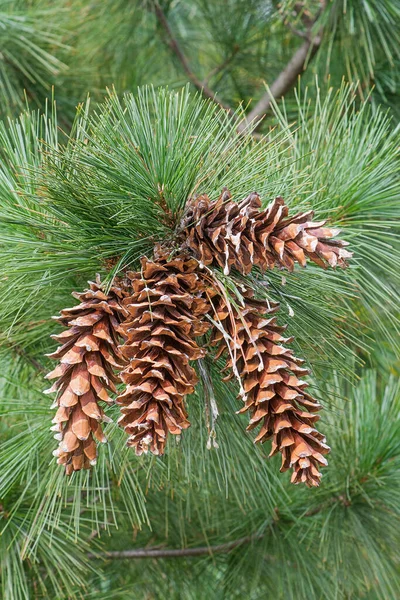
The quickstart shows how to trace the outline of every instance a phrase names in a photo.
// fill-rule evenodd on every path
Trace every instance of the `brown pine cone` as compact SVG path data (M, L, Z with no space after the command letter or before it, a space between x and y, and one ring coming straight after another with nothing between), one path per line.
M308 374L308 370L302 367L303 361L293 356L293 352L282 345L293 340L282 336L285 327L278 326L274 314L280 309L278 304L255 300L249 288L244 294L245 299L243 308L228 307L225 299L220 296L213 300L215 318L222 330L214 328L211 344L217 347L217 357L228 353L226 368L231 372L225 379L233 378L232 371L241 377L242 385L241 395L246 405L238 412L250 411L249 430L261 424L261 430L254 441L261 442L272 438L271 456L279 451L282 455L282 471L293 468L292 483L305 482L309 487L318 485L321 477L319 466L328 464L324 456L329 450L324 437L315 429L314 424L319 417L314 413L320 409L320 404L304 391L308 384L298 377ZM229 338L229 349L226 345Z
M309 211L288 218L288 208L281 197L277 197L265 210L261 210L261 200L257 193L252 193L240 202L233 202L229 192L225 187L217 201L211 201L206 194L189 201L186 213L181 225L183 242L194 254L203 265L219 264L227 275L233 268L244 274L249 274L254 264L264 271L275 266L292 271L296 262L305 267L307 258L324 268L328 265L346 267L346 259L353 255L344 248L349 243L334 238L341 230L324 227L326 221L312 222L313 212Z
M62 344L50 357L59 360L59 365L45 378L57 380L46 393L57 392L57 399L55 404L58 408L52 429L57 432L55 437L60 443L58 449L54 451L58 463L64 465L68 475L83 468L87 469L96 462L97 454L95 439L100 442L106 441L100 422L109 421L98 401L112 403L108 391L116 392L115 383L121 381L115 374L115 369L122 368L122 357L118 349L120 325L126 314L126 310L122 305L122 300L126 292L115 283L107 294L102 291L99 275L95 283L89 282L90 288L82 293L73 293L74 297L81 301L79 305L61 311L61 316L53 318L68 328L60 334L51 336Z
M195 272L198 267L197 261L191 257L180 256L170 259L158 249L158 257L154 261L143 257L141 272L129 273L134 293L123 302L129 314L123 326L125 342L121 349L122 354L130 363L121 373L121 377L127 388L117 399L117 403L122 407L119 422L129 436L127 445L135 447L137 456L149 451L157 455L163 454L168 434L178 435L189 426L185 404L186 395L192 393L197 382L197 376L190 362L204 356L205 351L198 346L195 337L204 334L209 326L200 320L209 309L209 305L204 298L204 286Z

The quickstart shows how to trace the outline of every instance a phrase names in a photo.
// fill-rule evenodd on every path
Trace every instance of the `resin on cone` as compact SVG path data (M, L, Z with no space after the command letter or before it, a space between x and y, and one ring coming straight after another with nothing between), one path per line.
M217 347L217 357L227 354L226 370L231 371L226 379L231 379L234 372L241 380L241 396L245 404L239 412L250 411L250 422L248 430L260 426L260 430L255 441L262 442L272 438L272 448L270 456L280 452L282 456L281 472L293 468L292 483L304 482L309 486L318 486L321 475L319 467L327 464L325 456L329 451L324 438L315 428L314 424L320 418L315 414L320 408L320 404L304 391L308 384L300 378L307 374L308 370L302 366L303 361L295 357L292 351L281 344L289 343L293 339L282 337L285 328L277 325L275 314L279 308L278 304L255 300L248 289L244 294L244 306L239 309L228 305L225 299L220 296L213 300L215 318L222 329L214 329L211 344Z
M109 392L116 392L115 382L121 381L114 371L122 368L123 362L118 347L120 337L119 326L127 311L121 304L125 292L115 284L107 294L103 291L98 277L95 283L90 283L90 288L82 293L72 294L80 301L79 305L61 311L61 316L54 318L68 328L60 334L51 336L62 344L50 357L59 360L59 365L45 378L57 380L46 393L57 393L56 405L58 409L53 421L54 425L52 428L59 443L58 449L54 451L58 463L64 465L67 474L87 468L96 463L97 453L96 441L101 442L106 441L101 425L101 421L108 421L99 402L112 403Z
M204 297L204 285L196 272L198 261L185 255L169 259L159 248L156 259L141 258L141 272L128 273L133 290L132 295L124 300L124 305L129 314L123 325L125 341L121 351L128 364L121 373L121 377L127 388L117 399L122 415L118 421L128 435L127 445L134 447L138 455L148 452L158 455L163 455L168 434L178 435L189 426L185 404L185 397L194 391L197 380L196 372L190 363L204 356L205 352L194 339L207 331L208 325L200 320L210 308Z
M276 266L292 271L296 262L305 267L308 259L324 268L328 265L332 267L346 267L346 259L353 255L344 248L349 243L335 238L339 233L340 229L325 227L325 221L313 222L313 210L288 217L288 208L281 197L275 198L265 210L261 210L261 201L258 193L252 193L240 202L233 202L229 192L225 187L217 201L211 201L207 195L201 195L189 201L186 213L181 225L183 233L184 244L189 248L203 265L219 265L227 276L233 268L244 274L249 274L253 266L257 266L264 271Z

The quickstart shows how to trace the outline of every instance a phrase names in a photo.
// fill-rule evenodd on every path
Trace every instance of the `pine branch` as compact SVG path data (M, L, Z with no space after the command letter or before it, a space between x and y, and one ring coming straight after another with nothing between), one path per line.
M321 7L314 19L310 19L307 15L306 21L303 15L302 21L307 27L306 31L302 32L295 29L291 28L292 33L305 39L302 45L298 48L284 68L252 110L250 111L245 120L237 127L241 133L248 125L248 123L253 123L258 127L271 106L273 100L282 98L294 85L298 76L302 74L318 51L322 42L323 32L322 27L316 35L312 36L312 30L325 7L325 0L321 0Z
M307 39L294 54L288 63L256 105L247 116L245 121L238 127L239 131L243 131L248 125L248 123L254 122L259 126L265 115L270 108L273 100L283 97L294 85L298 76L303 72L306 66L316 54L321 44L322 39L322 35L320 34L311 40Z
M211 78L216 76L217 75L227 67L233 60L239 51L240 47L237 45L235 45L232 52L231 53L223 62L212 70L205 78L202 85L207 85Z
M201 92L204 97L211 100L217 104L231 115L234 116L234 111L226 104L217 100L216 97L216 93L208 87L207 83L200 80L191 69L188 59L182 49L174 35L163 10L157 1L154 6L156 16L161 26L164 30L166 35L168 45L179 61L192 84Z
M11 345L12 349L16 354L22 358L32 366L39 372L45 373L45 368L35 359L28 354L25 350L25 349L18 345Z
M249 544L255 541L258 541L265 537L266 533L255 533L239 538L230 542L219 544L212 546L202 546L190 548L173 549L163 548L145 548L117 551L108 551L101 553L88 553L88 559L132 559L153 558L157 559L161 558L177 558L217 554L218 553L228 553L239 546ZM344 495L333 496L333 497L304 513L302 517L312 517L334 504L339 503L346 507L351 504ZM277 509L273 520L269 526L272 527L279 521L279 515Z
M273 100L284 96L294 85L298 76L304 71L321 46L322 38L322 27L316 35L312 36L312 29L316 23L325 7L325 0L321 0L321 8L314 19L301 19L308 29L300 35L305 38L302 45L296 51L285 67L256 105L250 112L245 120L238 125L238 131L242 134L247 128L249 123L254 122L258 127L271 106ZM178 59L190 81L202 94L206 98L210 99L228 112L234 118L235 114L231 107L216 99L216 93L208 86L209 76L205 81L201 81L193 71L187 57L178 42L173 33L166 16L159 3L155 3L154 8L158 21L166 33L167 44ZM236 52L231 56L226 62L231 60ZM296 31L295 36L300 34ZM218 73L219 67L215 69Z
M89 559L96 559L100 558L107 559L130 559L153 558L177 558L191 556L195 556L210 555L218 553L227 553L241 545L250 543L253 541L263 538L265 534L255 534L246 536L233 541L213 546L203 546L191 548L173 549L159 549L153 548L132 550L116 551L111 551L97 554L91 553L87 554Z

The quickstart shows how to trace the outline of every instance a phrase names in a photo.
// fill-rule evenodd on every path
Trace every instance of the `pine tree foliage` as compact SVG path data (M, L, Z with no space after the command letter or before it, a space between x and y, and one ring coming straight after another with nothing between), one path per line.
M400 597L399 360L399 150L400 6L398 0L261 0L214 2L203 0L107 0L91 3L81 0L0 0L0 138L0 597L5 600L152 599L340 599L393 600ZM62 330L50 317L73 305L72 290L83 290L99 274L107 295L125 271L139 273L145 256L152 261L155 244L177 242L188 199L203 194L215 201L226 186L236 203L256 191L263 207L281 195L291 214L313 210L317 220L327 220L354 253L348 269L321 269L311 263L289 272L276 269L244 275L213 267L214 281L235 308L243 299L243 286L249 286L262 305L280 304L277 325L287 325L295 355L305 359L310 393L324 407L318 427L332 447L320 487L311 489L290 486L290 474L279 474L280 458L269 458L271 442L255 445L246 414L236 414L242 405L238 380L220 381L225 361L212 351L193 363L192 382L198 382L186 405L190 427L181 435L168 435L164 456L135 455L119 422L121 406L105 406L107 443L98 448L97 465L67 477L52 455L57 444L49 430L55 413L43 391L56 343L50 338ZM267 98L266 119L245 121L259 101ZM283 88L275 85L295 57L302 58Z
M324 426L332 445L331 466L324 485L316 494L294 492L286 484L282 487L263 455L255 455L250 439L245 440L234 419L224 414L217 435L219 450L205 451L205 440L200 431L188 430L184 443L184 462L181 449L172 450L165 465L155 462L151 467L147 504L152 507L153 532L146 528L136 533L142 545L175 547L213 544L220 539L233 540L254 532L254 542L240 546L229 553L211 557L134 561L113 560L105 563L84 557L88 547L92 550L122 550L135 545L129 525L129 515L120 503L122 494L132 493L132 487L115 488L113 503L103 515L99 506L102 485L93 481L93 490L83 485L82 502L72 507L77 482L70 485L55 524L48 513L44 516L36 509L49 510L42 496L37 506L29 511L29 495L11 512L3 505L2 519L5 525L1 542L9 547L2 565L4 597L20 598L34 596L43 584L49 596L74 598L80 596L84 579L89 593L101 597L142 597L148 592L155 598L170 597L240 597L261 598L273 594L279 597L348 597L395 598L399 592L396 570L398 561L398 442L399 386L394 379L379 387L374 372L366 373L356 388L336 376L329 393L343 396L336 404L336 411ZM70 531L71 514L81 521L79 538ZM104 526L112 531L111 538L103 533L100 543L94 546L97 534ZM26 450L26 431L22 432L18 452ZM138 473L142 486L149 476L148 467ZM30 420L44 420L37 408L30 415ZM116 477L126 477L127 461ZM99 523L92 511L96 505L101 514ZM113 516L118 518L119 530L112 526ZM21 561L20 553L30 556L30 560ZM50 575L57 568L60 575L54 579ZM314 570L317 561L324 567ZM75 581L67 582L72 572ZM60 578L65 589L59 590ZM12 495L7 502L16 502Z
M310 83L315 73L325 77L330 74L336 87L340 85L342 77L359 83L358 91L363 97L374 83L373 104L383 101L396 111L400 62L398 21L400 16L399 0L283 0L252 0L244 7L240 0L210 3L205 0L178 1L154 0L141 1L111 0L89 4L84 0L57 0L51 3L46 0L2 0L0 7L0 33L2 56L0 64L2 92L5 100L0 113L18 115L25 102L24 89L30 103L41 104L54 86L63 122L72 120L76 103L84 101L89 89L96 100L102 99L106 87L113 83L120 94L144 84L181 86L195 77L200 83L206 83L219 99L235 109L238 104L253 105L265 92L265 82L270 86L308 36L321 38L315 58L310 51L306 57L303 85ZM183 48L190 75L171 47L171 40L157 15L157 6L163 12L175 41ZM286 92L295 109L295 100L291 92L296 77Z
M28 101L40 106L44 98L51 92L51 84L68 68L61 56L70 50L63 40L63 33L60 24L60 10L46 3L35 2L2 0L0 4L0 44L1 48L0 71L0 88L2 96L2 114L17 114L22 110Z
M344 86L334 95L313 92L315 117L308 113L307 97L298 96L298 122L290 126L283 110L276 109L276 126L263 141L236 132L236 123L221 109L186 90L174 93L146 88L121 100L112 92L104 105L91 112L89 103L80 106L70 137L59 139L55 111L25 114L2 129L1 222L2 440L0 451L1 542L6 550L1 568L4 598L38 597L79 598L85 589L96 597L205 597L213 591L214 597L350 597L392 598L398 594L396 543L400 528L397 522L398 386L396 381L384 382L365 372L356 389L347 379L359 371L357 355L369 351L372 315L395 352L394 329L399 308L394 290L399 248L392 230L398 216L397 132L386 115L355 104L354 88ZM315 395L331 407L320 426L332 445L331 464L317 493L293 490L268 456L267 445L257 449L244 431L247 419L237 415L236 383L220 384L218 374L223 363L207 358L198 372L200 384L188 402L191 425L178 445L170 440L165 458L137 457L125 445L124 433L112 422L104 428L110 444L101 449L95 470L66 477L52 459L54 444L48 430L53 414L43 393L43 375L49 365L42 356L53 349L49 317L70 304L70 293L97 272L106 277L110 258L114 264L108 281L124 267L138 269L140 256L151 253L155 242L174 236L174 224L180 220L187 198L204 189L213 198L228 184L234 199L255 188L264 202L282 193L292 210L313 207L318 215L339 225L356 256L354 267L346 271L321 271L309 264L306 270L251 276L251 284L261 297L281 302L282 322L289 322L298 349L315 373ZM95 559L97 552L159 545L174 549L225 543L253 536L229 552L196 558L133 561L128 572L124 561ZM216 275L232 297L238 290L221 270ZM119 409L113 406L105 411L115 424ZM212 411L213 400L221 416L215 421ZM315 570L322 557L324 569Z

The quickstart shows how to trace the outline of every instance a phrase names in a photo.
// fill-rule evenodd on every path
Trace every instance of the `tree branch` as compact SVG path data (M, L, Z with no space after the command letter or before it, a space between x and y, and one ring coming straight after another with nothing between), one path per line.
M210 555L220 553L226 553L244 544L248 544L264 537L264 534L256 534L243 537L233 541L212 546L203 546L191 548L175 549L157 549L153 548L132 550L116 551L111 551L97 554L89 553L87 558L94 559L130 559L153 558L173 558Z
M254 123L258 128L266 113L270 108L272 100L281 98L292 88L296 81L298 76L304 71L306 65L310 62L317 52L321 44L322 38L322 31L312 39L306 39L294 54L286 66L281 72L272 84L269 89L262 97L255 106L248 114L245 121L238 126L239 131L243 131L248 125L248 123Z
M314 17L308 11L304 2L297 2L294 6L294 11L306 29L304 32L293 28L289 22L286 23L294 34L301 37L305 40L295 53L264 95L246 117L245 121L239 124L238 129L240 133L245 129L248 123L253 123L256 129L260 124L270 107L273 100L281 98L292 88L298 77L305 69L318 51L321 45L323 33L323 28L321 27L316 35L312 36L312 31L321 15L326 8L326 0L320 0L320 7L317 13Z
M238 547L264 538L266 534L264 533L253 534L225 543L212 546L204 546L189 548L174 549L160 548L146 548L118 551L112 551L96 553L87 553L88 559L124 559L163 558L172 558L193 557L205 555L211 555L219 553L227 553ZM342 495L332 497L325 502L304 513L302 517L312 517L335 503L339 503L346 507L352 505L343 493ZM272 527L279 519L278 509L276 509L274 518L270 524Z
M233 50L231 54L219 65L212 70L205 78L203 81L202 86L207 85L211 78L214 77L227 67L232 61L240 49L238 45L235 45Z
M294 85L298 76L303 72L320 47L322 39L322 29L312 37L312 29L326 5L326 0L320 0L321 9L313 20L308 13L304 11L304 7L302 3L295 7L297 11L301 9L300 15L302 23L308 28L306 32L295 31L295 35L300 35L304 40L303 44L296 51L288 63L275 80L267 91L243 121L238 124L238 132L243 133L247 128L249 123L253 123L256 129L259 125L270 108L272 100L280 98L286 94ZM209 77L203 83L193 72L186 56L174 35L164 12L159 3L155 1L154 8L157 19L166 34L166 42L181 64L189 80L206 98L210 99L228 112L231 116L236 117L235 113L230 106L216 99L216 94L207 84Z
M37 371L44 373L46 371L45 370L44 366L40 364L37 360L30 356L25 350L25 349L18 345L14 344L10 344L10 348L18 355L33 366Z
M157 1L154 6L156 16L166 35L168 45L175 55L181 64L188 78L191 82L202 94L206 98L210 99L233 116L235 115L234 111L227 105L221 102L216 99L216 93L208 87L208 85L200 80L194 73L191 68L187 58L180 46L172 31L164 12Z

